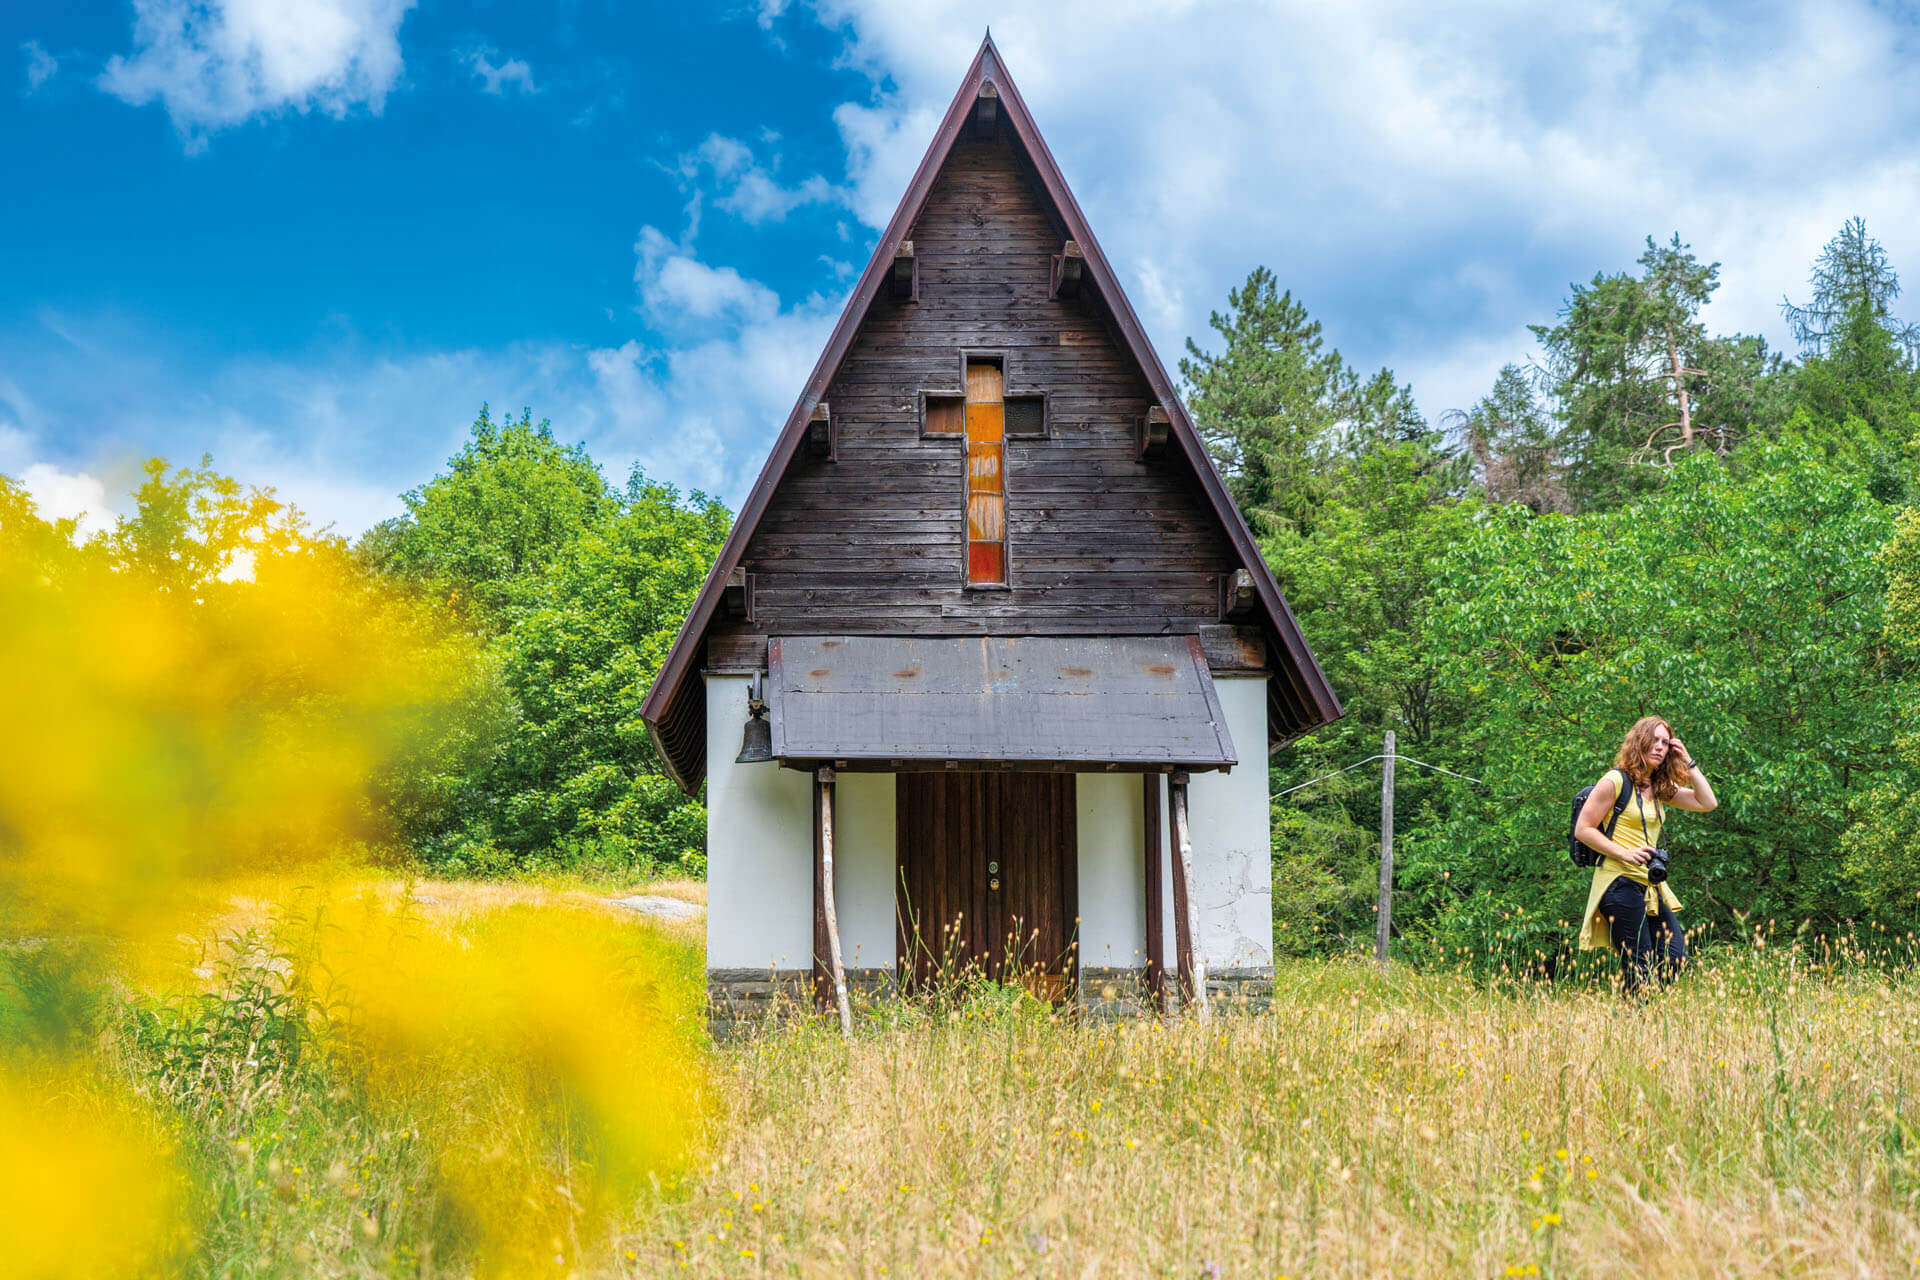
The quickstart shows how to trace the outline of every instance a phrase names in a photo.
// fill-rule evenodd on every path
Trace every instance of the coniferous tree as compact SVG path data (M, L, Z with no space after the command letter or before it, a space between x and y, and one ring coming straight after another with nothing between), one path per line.
M1709 336L1697 315L1718 286L1719 263L1701 263L1677 234L1664 246L1650 238L1638 264L1642 274L1597 274L1588 286L1575 285L1556 326L1529 326L1546 351L1545 381L1559 402L1563 423L1562 444L1571 492L1585 506L1616 500L1653 488L1677 456L1704 447L1724 455L1745 424L1736 417L1740 396L1710 381L1714 367L1730 373L1741 366L1724 358L1725 341Z
M1279 292L1273 273L1258 266L1240 288L1230 290L1228 312L1210 314L1209 325L1226 341L1218 356L1202 351L1191 339L1179 369L1188 386L1188 405L1241 510L1260 530L1303 527L1320 498L1321 477L1351 378L1339 351L1326 348L1320 326L1288 292Z
M1503 366L1490 393L1457 418L1472 463L1472 479L1495 504L1522 503L1537 513L1573 510L1561 473L1556 430L1548 411L1539 403L1527 377L1514 365Z
M1875 453L1896 453L1916 432L1916 415L1920 415L1920 326L1894 318L1890 307L1900 292L1898 277L1880 243L1868 234L1863 219L1850 219L1822 250L1811 272L1812 299L1802 306L1783 299L1782 311L1803 352L1804 364L1795 382L1795 404L1824 425L1839 426L1857 419L1873 434L1868 448Z

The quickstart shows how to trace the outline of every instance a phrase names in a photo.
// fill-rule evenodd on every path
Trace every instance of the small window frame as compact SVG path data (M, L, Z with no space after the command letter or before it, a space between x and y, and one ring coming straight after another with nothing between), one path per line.
M956 364L956 376L950 388L937 387L923 388L916 393L915 405L918 434L922 440L959 441L964 451L964 429L956 432L928 431L928 402L938 400L956 400L964 405L966 384L965 371L968 363L996 363L1002 371L1003 401L1038 400L1041 407L1040 426L1037 431L1006 431L1005 439L1025 441L1049 439L1052 435L1053 417L1050 390L1028 387L1015 383L1013 353L1005 349L992 348L982 349L966 348L959 352Z

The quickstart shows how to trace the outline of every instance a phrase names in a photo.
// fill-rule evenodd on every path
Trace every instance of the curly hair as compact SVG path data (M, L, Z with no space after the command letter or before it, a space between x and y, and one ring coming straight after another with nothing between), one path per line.
M1614 767L1624 771L1639 786L1648 788L1659 802L1670 802L1685 780L1678 763L1681 754L1670 749L1656 771L1649 761L1657 729L1666 727L1671 738L1671 728L1662 717L1646 716L1637 721L1627 733L1615 757Z

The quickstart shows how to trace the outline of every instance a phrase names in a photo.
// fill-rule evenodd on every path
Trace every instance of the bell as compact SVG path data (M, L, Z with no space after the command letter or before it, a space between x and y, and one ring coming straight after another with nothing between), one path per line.
M740 764L766 762L772 760L770 723L764 718L764 709L754 712L745 723L742 748L735 762Z
M741 764L772 761L770 722L766 719L767 707L765 702L761 674L755 671L749 687L749 716L744 727L742 748L735 762Z

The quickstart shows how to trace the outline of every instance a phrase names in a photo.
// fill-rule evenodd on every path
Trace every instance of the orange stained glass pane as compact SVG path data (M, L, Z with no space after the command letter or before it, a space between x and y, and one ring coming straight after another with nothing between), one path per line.
M966 434L969 441L994 442L1002 440L1004 436L1004 406L998 403L982 404L974 403L966 406Z
M962 433L965 425L965 403L960 397L950 396L937 397L929 396L926 404L925 429L930 434Z
M973 584L1004 584L1006 580L1004 545L998 542L970 542L968 548L968 583Z
M968 493L1004 493L1003 455L1004 445L996 443L986 444L968 442Z
M966 367L966 385L967 399L970 404L998 403L1003 399L1004 383L1003 371L999 365L985 362L969 362Z
M977 541L1002 542L1005 535L1004 496L997 493L976 493L969 496L968 505L968 538Z

